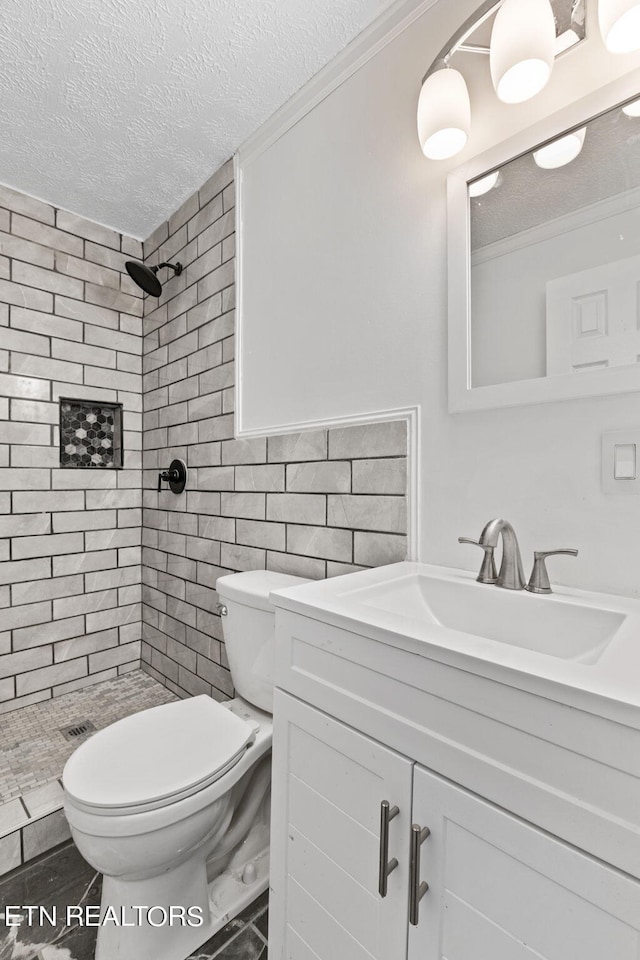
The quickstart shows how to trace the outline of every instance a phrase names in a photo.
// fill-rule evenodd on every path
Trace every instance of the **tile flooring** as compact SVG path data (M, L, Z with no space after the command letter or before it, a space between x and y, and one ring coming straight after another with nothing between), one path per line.
M98 730L121 718L150 707L175 700L176 696L140 669L114 679L95 684L50 700L18 709L3 716L0 732L0 803L4 803L16 797L23 796L30 790L60 777L66 761L82 739L66 741L59 729L89 719Z
M67 741L59 729L90 720L96 731L117 720L146 708L173 701L178 698L158 682L138 669L115 679L96 684L50 700L19 709L3 716L0 728L0 876L68 839L69 831L62 809L63 793L60 778L66 760L81 742L90 736L91 732ZM0 960L5 959L0 951Z
M69 843L0 879L0 960L94 960L96 927L66 926L62 923L39 925L25 922L17 926L7 926L4 912L7 906L44 906L52 916L52 907L57 907L57 917L64 917L67 905L99 905L102 879L82 858L73 844ZM266 892L195 952L188 960L267 960L267 928L268 920L267 897Z

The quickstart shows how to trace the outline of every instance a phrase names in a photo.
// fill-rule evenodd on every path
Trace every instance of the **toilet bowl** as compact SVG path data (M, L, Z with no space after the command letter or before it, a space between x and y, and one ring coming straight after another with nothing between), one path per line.
M95 958L104 960L183 960L268 886L269 799L272 728L274 609L268 601L269 591L305 581L261 570L220 577L217 587L230 667L238 697L221 705L206 694L141 711L100 731L76 750L64 768L65 811L75 843L86 860L104 876Z

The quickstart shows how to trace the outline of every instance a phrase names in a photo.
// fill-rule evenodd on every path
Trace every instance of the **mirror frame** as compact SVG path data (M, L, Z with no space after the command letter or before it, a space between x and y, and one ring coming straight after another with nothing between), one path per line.
M456 413L591 397L601 397L640 391L640 364L582 373L578 376L570 374L508 382L472 388L471 325L471 298L470 294L471 264L468 183L525 154L566 132L585 123L631 98L640 97L640 69L636 69L470 160L449 174L447 181L448 261L448 392L449 412Z

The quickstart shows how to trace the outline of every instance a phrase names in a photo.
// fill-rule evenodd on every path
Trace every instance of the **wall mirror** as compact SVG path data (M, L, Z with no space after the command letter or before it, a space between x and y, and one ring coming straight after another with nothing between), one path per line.
M640 82L636 74L613 84L455 171L448 179L449 240L449 407L451 412L640 391Z

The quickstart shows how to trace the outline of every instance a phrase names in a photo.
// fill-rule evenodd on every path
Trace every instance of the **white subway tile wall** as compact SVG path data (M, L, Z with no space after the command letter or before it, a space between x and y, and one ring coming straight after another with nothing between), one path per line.
M215 593L216 578L231 571L265 568L316 579L340 575L359 568L406 558L407 428L403 420L310 431L247 440L234 438L234 287L235 223L233 169L230 160L144 243L145 263L180 260L185 270L177 278L163 272L164 289L160 299L146 298L144 316L144 467L142 580L143 606L142 667L180 696L205 693L222 700L233 694ZM185 460L190 471L186 493L157 492L158 471L167 468L175 456ZM106 508L99 492L91 495L92 509ZM104 337L91 343L108 346L108 331L93 327Z
M140 663L141 599L142 296L124 272L124 259L143 256L140 242L0 186L0 650L0 713L38 702L129 671ZM124 404L124 469L62 469L59 465L59 400L59 396Z
M338 575L361 567L402 559L406 554L406 422L392 421L243 440L234 439L235 201L232 162L226 164L143 244L148 263L180 259L185 269L179 277L167 277L161 298L144 301L124 270L125 259L144 255L138 241L0 186L0 648L0 712L35 703L129 671L142 661L144 668L180 696L206 692L222 700L233 693L216 606L217 576L235 570L266 568L313 578ZM123 404L124 469L62 469L59 465L59 397ZM176 456L186 459L190 473L186 495L157 494L157 474Z

